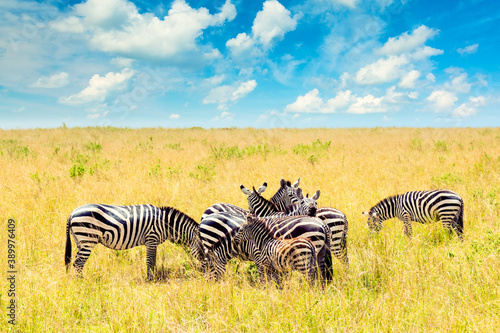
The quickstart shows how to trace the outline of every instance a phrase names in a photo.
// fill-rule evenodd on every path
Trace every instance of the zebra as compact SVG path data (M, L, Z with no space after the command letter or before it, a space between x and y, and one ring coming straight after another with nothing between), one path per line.
M256 191L254 187L252 192L243 185L240 185L240 188L247 197L250 212L253 213L259 217L269 216L280 211L277 206L270 200L268 200L261 196L262 191L262 187L257 190ZM296 198L292 199L296 202L305 199L301 193L301 189L297 188L294 192ZM317 190L311 198L314 201L318 200L320 195L320 190ZM285 188L282 185L281 189Z
M261 220L250 214L246 217L246 221L239 230L234 241L236 247L245 242L251 243L255 251L254 256L254 260L258 268L260 281L264 282L264 276L267 276L268 280L274 280L280 287L281 283L281 275L287 273L292 270L296 270L307 276L312 281L316 276L316 263L317 259L316 248L309 238L278 239L273 237L272 232L272 224L266 223L269 220Z
M281 179L280 183L280 187L278 190L269 200L276 205L278 211L285 211L286 207L294 203L299 201L299 199L296 192L299 187L300 177L295 183L291 184L292 182Z
M326 224L327 224L331 232L331 251L333 256L334 256L347 267L349 267L349 264L347 248L348 222L345 214L338 210L334 208L328 207L322 207L317 209L316 213L316 217L322 220ZM328 263L327 262L327 268L332 264Z
M171 207L156 207L148 204L140 205L119 206L100 204L87 204L77 208L72 212L67 221L66 234L65 264L68 271L71 260L71 245L70 232L78 249L73 266L77 274L81 277L83 268L93 248L99 243L111 249L120 250L129 249L141 245L146 245L147 265L147 279L151 280L155 275L157 247L166 240L189 246L194 257L201 261L204 257L202 244L199 235L199 224L183 212Z
M442 189L440 190L414 191L407 192L403 194L391 196L380 201L367 212L362 213L369 217L367 222L370 229L378 233L381 230L383 221L396 217L403 221L405 235L410 238L412 237L412 230L411 221L422 223L428 223L440 221L447 230L448 228L450 235L454 230L460 240L463 240L463 200L458 194L450 190Z
M292 183L281 178L280 187L277 192L271 197L269 201L276 205L277 211L284 211L286 207L294 203L300 201L296 194L300 181L300 177L295 183L291 184ZM214 213L229 213L244 217L248 214L249 211L243 208L227 203L216 203L207 208L204 212L201 218L201 222L207 216ZM263 193L267 188L267 182L264 182L262 186L258 190L259 194Z
M331 260L330 240L331 238L329 227L321 220L315 217L304 215L290 216L266 217L260 218L270 225L274 225L273 236L277 238L280 237L287 239L300 237L305 238L310 238L317 250L318 256L318 264L321 269L323 276L328 278L327 270L331 268L326 266ZM204 270L213 278L218 279L225 271L225 264L232 258L236 256L243 260L255 260L258 250L253 246L251 242L242 242L236 247L234 240L237 233L246 219L240 217L236 218L229 214L219 213L209 218L220 219L225 226L229 226L216 242L209 247L205 247L205 262ZM203 235L203 230L200 224L200 235ZM325 232L328 233L325 237Z
M216 279L224 273L226 263L236 255L242 260L253 260L250 254L254 249L238 249L234 248L233 243L234 235L245 221L249 211L245 214L221 213L210 214L203 219L200 224L200 235L205 251L206 257L203 266L203 271L211 273ZM307 197L285 208L285 212L276 212L269 217L277 218L281 217L303 215L314 216L317 210L317 202L313 199ZM299 195L301 190L299 189Z

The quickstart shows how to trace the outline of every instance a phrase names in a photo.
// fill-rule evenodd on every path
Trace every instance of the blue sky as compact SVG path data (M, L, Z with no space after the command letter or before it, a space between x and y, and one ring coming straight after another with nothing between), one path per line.
M70 126L181 127L345 127L401 126L413 127L500 126L500 5L498 1L334 0L281 1L219 0L132 1L122 0L89 0L82 2L0 0L0 129Z

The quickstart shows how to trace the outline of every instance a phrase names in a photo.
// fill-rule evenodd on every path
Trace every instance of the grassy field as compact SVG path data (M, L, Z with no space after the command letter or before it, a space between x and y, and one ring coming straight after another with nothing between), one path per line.
M286 129L265 130L247 129L174 129L59 128L48 129L0 131L0 218L4 226L0 235L0 267L7 273L7 219L16 220L17 322L15 327L7 323L8 285L4 277L0 293L0 332L16 329L23 332L143 332L249 332L262 331L285 332L465 332L494 332L500 328L500 129ZM321 188L320 206L334 207L344 212L349 220L348 252L351 265L347 271L334 260L335 278L326 288L306 285L297 275L285 283L283 290L257 284L254 265L235 260L231 262L224 280L216 283L207 281L197 272L194 260L179 246L167 242L159 247L158 265L165 278L153 283L146 282L145 247L125 251L113 251L100 245L94 249L85 267L83 280L75 278L73 269L67 275L63 264L66 219L74 208L87 203L128 204L148 203L160 206L173 206L199 221L202 211L215 202L228 202L244 207L248 204L238 185L259 186L266 180L270 185L264 195L269 198L278 188L281 177L294 181L300 177L303 191L311 193ZM386 196L411 190L447 188L461 194L465 205L465 242L447 235L440 224L424 225L413 224L413 240L405 239L400 220L388 220L379 235L370 235L362 213Z

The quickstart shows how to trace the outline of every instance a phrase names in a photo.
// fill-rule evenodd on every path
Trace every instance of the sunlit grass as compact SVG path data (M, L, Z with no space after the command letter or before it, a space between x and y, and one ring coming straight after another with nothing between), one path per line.
M238 332L271 331L367 331L420 332L497 331L500 323L500 129L352 129L268 130L136 129L97 128L75 129L61 129L0 131L0 218L6 223L8 218L16 219L19 305L16 328L20 331L101 331L176 331ZM320 206L330 206L344 211L349 221L348 248L351 267L346 272L340 263L334 261L334 280L324 288L319 285L308 286L298 275L286 281L282 290L272 285L262 286L257 283L255 268L250 264L232 260L223 282L207 282L196 270L196 262L180 247L166 242L159 248L158 267L164 279L153 283L146 282L145 248L141 247L126 251L114 251L97 245L85 266L83 279L75 278L73 269L67 275L63 263L66 219L74 208L86 203L133 204L147 203L175 207L198 221L205 208L216 202L228 202L244 207L247 202L238 185L259 186L266 180L270 185L263 196L270 197L278 187L281 177L294 181L300 177L305 194L321 189ZM387 221L379 235L369 235L362 213L386 196L411 190L447 188L461 194L465 204L465 242L459 242L456 236L450 237L441 225L413 225L414 240L407 241L399 220ZM1 234L0 263L6 268L6 227ZM5 283L0 292L0 307L5 311L8 300ZM4 318L0 323L1 332L12 328Z

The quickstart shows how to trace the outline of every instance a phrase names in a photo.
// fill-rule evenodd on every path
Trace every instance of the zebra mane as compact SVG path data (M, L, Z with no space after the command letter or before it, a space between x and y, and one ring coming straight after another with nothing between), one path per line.
M375 212L376 212L379 207L380 207L385 203L390 203L395 201L399 196L397 193L396 195L392 195L381 200L371 208L370 207L369 213L370 215Z
M196 224L199 225L199 223L195 221L195 220L185 213L173 207L167 206L161 206L160 209L167 214L173 211L181 217L185 217L188 221Z
M258 192L255 188L255 186L253 186L253 191L258 197L267 202L267 204L272 205L275 209L275 211L279 211L278 208L275 203L265 198L259 193Z

